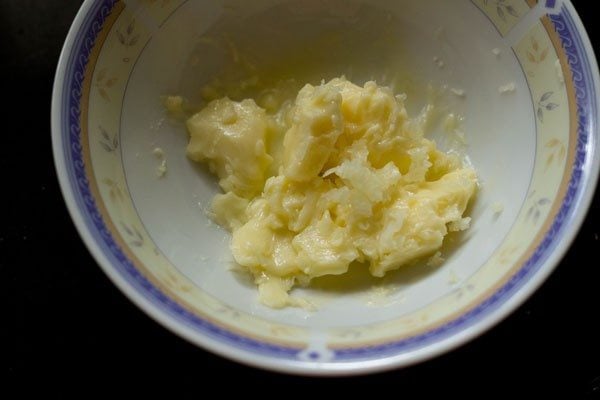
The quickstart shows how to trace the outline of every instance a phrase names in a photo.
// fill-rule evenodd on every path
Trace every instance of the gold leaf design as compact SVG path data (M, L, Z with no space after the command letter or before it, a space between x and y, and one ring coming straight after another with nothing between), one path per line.
M105 89L101 87L99 87L98 89L101 97L108 102L110 102L110 99Z
M100 70L99 71L96 78L96 82L100 82L101 81L106 77L107 69L108 68L104 68Z
M548 149L548 154L545 165L545 170L549 169L556 160L557 165L565 159L566 155L566 146L560 139L554 138L545 143L545 148Z
M292 334L291 329L283 326L271 326L270 329L271 333L275 336L281 337L282 336L289 336Z
M560 148L558 156L561 160L565 158L566 154L566 148L564 145Z
M513 259L513 255L519 250L519 246L509 246L504 249L499 253L498 258L498 262L503 265L506 265L510 263Z
M115 76L109 77L108 70L107 68L103 68L98 71L96 76L94 86L97 88L100 95L105 101L110 102L111 100L108 91L111 88L117 83L119 79Z
M539 43L536 38L532 36L530 39L531 45L530 49L526 52L527 59L534 64L539 64L543 62L547 57L549 53L549 48L547 47L541 49Z
M118 79L114 77L106 81L105 86L108 88L112 87L118 80Z
M101 180L102 183L106 185L109 189L109 199L114 203L120 202L124 202L125 198L119 184L111 179L110 178L106 178Z
M238 311L226 305L220 305L215 311L218 313L225 315L228 315L235 319L240 319L241 315Z
M173 273L167 268L165 271L164 283L168 286L178 291L185 292L189 292L192 290L191 286L183 282Z
M475 288L475 287L472 283L468 283L458 288L454 291L454 295L457 300L460 300L463 296L471 294Z

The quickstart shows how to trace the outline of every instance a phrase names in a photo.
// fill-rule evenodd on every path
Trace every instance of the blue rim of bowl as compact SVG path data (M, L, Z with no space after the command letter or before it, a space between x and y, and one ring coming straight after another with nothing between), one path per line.
M80 109L86 67L97 37L112 9L120 0L103 0L92 4L75 33L73 43L69 50L61 55L61 61L66 67L62 87L55 87L54 103L60 98L58 121L59 132L53 132L54 138L59 140L68 176L67 181L84 221L85 227L108 260L111 266L139 294L163 312L202 335L206 335L224 344L262 356L298 361L303 350L257 340L237 334L212 323L191 312L165 294L142 274L125 254L111 235L96 204L85 169L81 138ZM422 334L384 344L355 348L333 349L334 357L328 364L344 363L393 357L447 339L458 332L471 327L502 306L540 270L564 239L565 228L570 227L575 220L577 206L583 201L585 185L591 173L591 164L594 157L594 145L595 119L597 115L597 102L593 69L580 32L569 8L563 3L559 13L549 17L561 41L572 72L577 104L577 147L566 194L557 214L542 241L531 256L507 282L484 301L452 321Z

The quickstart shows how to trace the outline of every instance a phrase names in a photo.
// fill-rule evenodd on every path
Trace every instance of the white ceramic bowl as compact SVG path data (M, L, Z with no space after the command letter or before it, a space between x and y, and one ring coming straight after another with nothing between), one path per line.
M598 175L598 69L589 42L570 1L550 0L361 1L317 0L290 1L86 0L75 20L61 55L54 86L52 124L55 162L66 202L80 234L101 267L128 297L157 321L197 345L243 363L279 371L324 375L364 373L409 365L452 349L485 331L521 304L545 279L561 259L586 214ZM480 176L483 186L470 212L474 222L467 233L443 250L447 261L439 268L406 269L380 281L364 275L345 281L345 290L322 284L295 292L311 299L320 307L315 313L299 309L270 310L257 302L255 287L241 274L232 273L227 233L207 219L201 208L218 191L215 180L185 158L186 133L181 124L168 120L160 97L176 93L193 99L200 86L232 62L200 38L208 30L224 32L246 40L244 49L266 60L280 57L288 48L313 62L302 78L319 80L344 73L359 82L372 77L408 92L410 104L423 104L426 85L445 87L447 106L465 115L467 151ZM167 176L158 180L155 171L159 161L151 152L158 146L164 150L168 168ZM315 51L300 45L314 40L316 33L329 39ZM432 134L441 143L445 138L435 130ZM501 93L501 88L513 84L515 89Z

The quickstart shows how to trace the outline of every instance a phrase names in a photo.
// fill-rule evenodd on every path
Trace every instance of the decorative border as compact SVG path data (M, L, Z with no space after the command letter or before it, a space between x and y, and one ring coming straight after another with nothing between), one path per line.
M591 68L574 21L564 4L559 14L550 16L552 24L562 43L572 73L577 103L577 136L574 162L563 201L543 240L519 270L500 288L491 296L474 308L450 322L423 334L398 341L370 347L335 349L335 359L351 361L369 359L375 357L388 357L425 346L457 332L480 320L490 312L497 309L509 298L526 284L529 279L540 269L551 253L549 249L555 246L562 233L572 219L574 210L581 193L581 182L587 157L586 148L590 140L590 133L593 128L591 118L596 106Z
M90 185L83 156L81 132L81 104L86 69L98 35L119 0L103 0L95 3L81 25L66 63L67 67L62 91L61 126L62 143L69 179L77 205L82 211L85 225L104 254L122 277L140 294L167 314L184 324L212 338L240 349L276 358L298 360L301 354L300 349L282 346L256 340L237 334L205 320L190 312L161 291L142 274L115 241L102 217L95 199L90 191ZM393 356L445 339L451 335L472 325L498 308L527 282L541 267L550 254L548 250L555 246L563 230L573 218L574 206L579 199L582 191L581 182L587 157L585 149L590 140L593 113L596 106L591 68L573 20L567 8L563 6L559 15L550 16L551 21L562 42L572 73L577 96L578 123L576 156L565 197L559 210L547 233L533 254L512 278L491 296L472 309L446 324L422 334L386 344L356 348L334 350L333 363L353 361Z
M499 34L504 37L515 27L530 10L537 5L537 0L471 0L471 3L477 7L487 18L496 29Z
M63 137L63 150L66 157L66 164L75 199L79 208L86 211L83 215L86 226L106 256L124 279L149 301L156 305L163 311L190 327L201 331L214 339L224 341L233 346L277 358L294 359L301 350L296 347L287 347L252 339L232 332L197 316L166 295L139 271L114 239L103 218L90 187L90 180L86 171L87 166L82 145L82 111L80 106L84 92L85 72L99 34L102 30L106 21L114 10L120 0L104 0L94 4L81 25L80 32L86 33L77 37L68 58L62 100L61 133Z
M548 15L563 45L572 73L574 86L576 91L577 107L579 118L577 148L575 165L576 167L573 172L574 177L569 184L569 192L566 194L570 202L574 202L574 192L579 184L582 176L584 172L583 167L586 161L586 147L590 140L590 133L592 129L592 120L594 111L597 106L597 98L593 95L594 91L591 66L586 57L584 46L580 36L571 32L576 29L574 20L563 4L560 14Z

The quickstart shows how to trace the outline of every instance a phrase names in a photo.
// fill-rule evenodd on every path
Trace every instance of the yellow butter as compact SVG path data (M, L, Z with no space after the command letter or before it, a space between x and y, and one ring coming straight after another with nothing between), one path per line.
M187 122L187 127L190 134L190 140L186 150L189 158L195 161L206 161L211 169L220 179L220 184L224 191L231 192L243 197L250 198L260 193L266 178L266 169L272 160L266 151L267 120L265 111L256 105L253 100L245 100L241 102L236 102L223 98L212 102L204 109L190 118Z
M468 229L470 219L462 216L477 187L476 173L456 156L439 151L433 142L423 137L424 118L410 119L404 106L404 98L393 94L390 89L368 82L362 88L342 78L337 78L318 86L306 85L292 102L278 101L279 107L261 108L253 100L233 101L226 98L215 100L187 122L190 138L186 153L191 160L206 162L218 177L225 193L214 198L212 210L218 222L232 231L231 250L236 261L254 274L261 301L272 308L301 304L287 294L295 283L306 284L314 277L344 274L352 262L361 262L377 277L423 257L430 257L440 250L447 232ZM278 97L271 89L269 98Z

